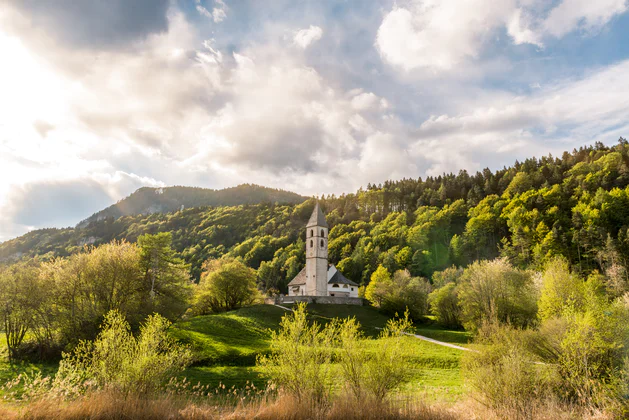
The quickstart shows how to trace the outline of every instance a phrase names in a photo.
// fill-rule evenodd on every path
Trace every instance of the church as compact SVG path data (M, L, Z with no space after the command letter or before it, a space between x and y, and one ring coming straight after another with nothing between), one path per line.
M346 278L335 266L328 263L328 225L318 202L306 226L306 265L288 285L288 296L320 296L358 298L358 284Z

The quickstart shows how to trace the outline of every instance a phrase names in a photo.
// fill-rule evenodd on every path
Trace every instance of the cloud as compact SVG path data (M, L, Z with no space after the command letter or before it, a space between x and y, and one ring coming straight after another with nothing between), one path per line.
M316 41L320 40L323 34L323 29L317 26L311 25L306 29L302 29L296 32L293 39L295 44L296 45L303 49L305 49Z
M441 115L432 116L422 123L415 134L417 141L411 149L416 151L420 149L431 150L427 158L433 161L428 173L437 174L443 171L452 171L462 167L471 170L491 165L501 154L521 158L545 155L552 152L557 155L567 149L595 141L610 141L628 133L629 127L626 116L629 112L629 79L625 76L629 70L629 59L613 66L592 71L581 79L560 80L537 89L533 95L527 97L495 98L490 107L480 101L466 112L455 116Z
M557 37L561 37L574 30L579 29L587 32L596 31L605 25L614 17L627 11L628 3L624 0L598 0L594 1L584 0L563 0L558 6L553 9L543 23L543 30L550 35Z
M475 57L487 36L500 25L502 17L508 9L510 1L472 0L464 2L445 0L440 2L426 1L411 2L405 7L396 7L385 16L379 28L376 40L376 47L385 61L406 71L421 68L435 71L451 69L468 57Z
M74 225L80 220L112 204L118 197L126 195L144 185L163 186L163 184L149 179L145 179L118 171L111 177L95 177L62 181L45 181L29 183L19 186L14 186L8 193L8 205L3 208L3 218L10 221L10 224L28 228L57 227L65 227Z
M463 2L452 0L407 0L396 6L384 16L376 38L375 45L384 61L406 72L413 70L422 70L434 73L452 70L462 63L479 57L486 45L498 38L499 30L505 29L514 44L532 44L543 48L546 37L560 38L576 30L588 32L599 30L614 17L627 11L626 0L563 0L558 3L536 0L506 0L498 2L490 0L471 0Z
M196 4L196 10L202 15L206 17L211 18L215 23L219 23L227 18L227 5L221 0L215 0L216 7L213 8L211 13L207 8L203 6L201 0L195 0Z
M586 63L557 75L547 54L557 36L544 27L563 2L470 0L466 2L401 0L361 9L355 0L333 8L326 2L308 2L307 11L289 1L256 4L228 3L200 0L180 10L181 2L169 2L165 23L150 25L107 42L96 36L81 43L82 24L59 29L61 19L55 13L88 16L94 5L75 5L73 11L52 12L46 27L35 27L25 5L0 11L0 46L4 60L0 70L0 179L0 240L37 226L73 224L143 185L191 185L218 188L249 181L311 194L352 192L366 183L452 171L499 167L524 157L545 154L626 133L629 64L623 60L612 66L597 68ZM622 8L572 3L577 21L569 18L563 27L590 35L619 13ZM504 51L522 53L516 45L535 44L518 63ZM39 195L48 212L25 208ZM113 1L112 5L122 14L126 6ZM316 42L316 53L303 53ZM522 70L530 57L530 72Z
M45 0L19 0L11 3L25 16L29 18L31 27L41 29L61 43L81 48L111 48L146 38L150 34L164 32L168 30L167 12L170 4L170 0L124 0L92 1L58 0L53 2Z

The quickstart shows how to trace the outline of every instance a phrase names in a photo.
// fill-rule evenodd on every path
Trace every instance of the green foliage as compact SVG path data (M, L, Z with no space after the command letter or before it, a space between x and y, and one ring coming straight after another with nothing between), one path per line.
M315 322L309 322L305 304L298 304L291 314L286 315L282 318L279 331L271 333L271 354L259 356L257 365L263 373L271 378L272 382L284 391L302 400L312 398L318 401L325 401L330 396L332 377L332 362L340 364L340 373L344 383L357 400L369 399L381 402L388 396L390 392L400 386L407 376L406 367L401 361L405 350L404 333L412 327L406 312L403 318L389 320L379 337L377 347L369 351L365 349L374 341L363 337L360 325L355 318L335 319L322 326Z
M172 248L172 233L162 232L154 235L145 234L139 237L137 242L140 252L140 268L143 274L144 290L142 294L143 298L143 313L150 313L157 312L171 319L178 317L187 309L191 294L191 285L189 273L190 268L182 259L177 257L175 252Z
M477 262L465 269L460 281L458 294L461 311L461 320L466 329L475 330L479 328L483 322L495 322L510 323L517 326L527 326L533 324L536 318L537 310L537 293L530 274L514 267L504 259L496 259L498 260Z
M58 356L61 348L74 345L81 339L94 339L105 314L112 310L116 310L129 320L133 328L137 328L140 322L150 314L156 312L170 319L175 319L182 315L189 303L191 288L186 266L174 256L170 244L170 234L155 235L146 235L141 238L140 245L116 241L96 247L86 248L84 252L42 263L35 260L14 264L4 268L0 267L0 316L3 322L11 357L16 357L23 341L28 339L30 345L19 351L21 356L32 355L34 349L40 359Z
M387 272L381 265L372 276L372 280L366 289L365 295L373 304L381 309L383 313L391 315L398 313L402 313L408 310L412 319L419 320L423 318L428 312L428 306L427 299L428 295L431 291L431 285L427 280L419 277L411 277L410 273L406 270L397 270L391 279Z
M39 265L34 261L29 261L4 268L0 267L0 318L6 341L9 359L14 360L20 356L19 351L28 332L33 333L41 345L50 345L52 340L51 321L49 312L47 308L50 295L44 290L39 274Z
M380 265L371 276L370 281L365 291L365 298L371 302L375 307L381 307L382 304L388 292L389 286L391 286L391 278L390 274L386 268Z
M506 325L487 324L482 327L476 340L478 344L475 352L468 352L463 359L463 370L465 378L481 401L488 406L508 412L519 418L533 418L534 409L548 400L552 400L561 385L561 378L555 364L540 363L540 358L530 351L531 344L541 340L529 332L518 330Z
M123 394L151 394L163 389L170 379L184 369L191 361L191 352L186 348L176 343L168 333L170 322L160 315L152 315L141 325L138 337L133 336L129 325L121 313L113 310L106 315L100 332L94 341L83 341L70 353L65 353L52 386L71 383L82 383L83 387L101 389L112 389Z
M442 287L431 292L428 297L428 302L430 306L430 311L432 315L434 315L438 323L449 328L458 328L462 326L461 319L461 310L459 306L457 291L457 285L452 282L446 284Z
M199 284L196 288L192 310L194 314L200 315L231 310L254 303L259 297L259 293L256 287L256 274L254 270L248 267L238 260L226 258L218 260L211 260L207 262Z
M335 335L337 351L337 360L341 367L344 381L357 400L369 399L381 402L387 397L389 393L401 385L407 376L406 367L401 361L403 354L403 334L412 327L406 312L404 318L389 320L379 339L380 344L376 350L371 352L365 350L367 343L360 332L360 325L353 317L338 321L330 327L335 329Z
M583 281L576 275L571 273L567 261L561 258L556 258L548 263L542 277L542 285L539 303L539 316L542 321L563 315L567 312L573 312L581 310L585 302L585 286Z
M258 357L258 365L261 369L273 382L285 392L301 400L312 398L317 401L324 401L329 397L330 387L332 352L333 329L323 328L316 322L309 323L307 319L306 305L302 303L298 305L292 313L283 317L281 322L279 331L271 331L271 354Z

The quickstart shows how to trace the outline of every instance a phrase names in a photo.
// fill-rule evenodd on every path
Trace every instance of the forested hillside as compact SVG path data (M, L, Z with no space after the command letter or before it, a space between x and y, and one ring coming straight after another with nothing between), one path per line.
M132 194L113 205L96 213L78 224L78 227L84 227L91 222L95 222L111 218L115 219L124 216L143 214L162 213L177 211L183 208L207 206L230 206L246 204L254 204L266 202L273 203L294 204L303 202L306 198L292 192L249 184L243 184L235 187L218 190L204 188L176 186L175 187L155 188L144 187L139 189Z
M380 263L391 272L405 267L415 276L431 277L433 272L455 265L464 266L478 259L489 259L501 255L509 257L514 264L524 267L540 267L552 256L560 254L568 258L576 270L586 273L599 269L609 277L625 281L629 256L629 143L621 138L616 146L608 147L600 143L555 157L531 158L495 172L486 169L470 176L466 171L434 177L388 181L381 185L369 185L353 194L320 198L330 225L330 260L348 277L365 285ZM138 214L90 221L74 229L46 229L33 232L0 245L0 261L38 255L47 258L79 252L86 243L101 244L117 238L134 242L143 233L172 232L174 249L191 265L192 275L198 280L204 260L226 254L243 259L246 264L258 270L259 281L263 289L285 291L286 284L304 265L304 226L314 206L314 199L300 204L260 204L214 207L194 207L168 213Z

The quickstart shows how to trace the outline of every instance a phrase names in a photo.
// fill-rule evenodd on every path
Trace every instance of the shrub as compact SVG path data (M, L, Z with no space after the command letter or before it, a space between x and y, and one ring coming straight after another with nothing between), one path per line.
M474 352L468 352L463 359L463 371L466 379L482 403L494 409L517 413L518 417L530 418L533 409L543 401L552 398L560 382L560 378L555 365L542 363L536 355L529 351L530 342L538 340L532 331L522 331L509 326L496 324L485 324L479 330L476 343L480 344Z
M369 300L374 306L379 307L381 306L388 292L391 285L391 276L387 269L380 264L371 276L370 281L365 290L365 298Z
M558 257L548 262L542 276L542 285L539 303L539 316L542 321L551 318L561 316L564 311L578 311L582 309L584 302L584 283L582 279L570 272L567 260L563 258Z
M254 303L261 295L256 287L256 272L238 260L226 258L217 260L211 260L205 263L200 282L196 289L192 311L195 315L203 315L211 313L231 310Z
M315 322L309 323L307 319L306 305L302 303L297 305L293 312L284 316L281 321L279 331L271 331L271 354L259 356L256 363L271 380L273 384L287 394L295 397L300 400L312 399L318 403L328 399L330 391L330 365L332 358L333 327L323 328Z
M532 325L536 321L537 307L537 293L530 274L514 267L505 259L497 259L492 261L475 262L464 270L459 287L459 302L461 309L461 320L466 329L476 330L485 322L507 322L520 327Z
M343 379L353 395L358 400L369 399L379 404L383 402L390 392L399 386L405 380L407 367L401 360L404 334L412 326L407 311L403 318L389 320L384 330L380 335L378 346L371 352L366 350L367 341L360 332L360 325L353 317L337 322L335 327L336 344L338 349L337 358L342 370Z
M438 323L449 328L456 328L461 327L460 314L460 308L458 302L457 291L457 287L455 283L447 283L446 285L436 290L429 294L428 299L431 314L435 316Z
M182 371L192 361L191 350L178 344L168 334L169 321L157 314L151 316L141 325L138 337L134 337L126 320L119 312L114 310L109 312L106 316L98 336L94 341L83 341L70 353L65 353L60 365L53 386L64 386L74 383L82 383L89 388L112 390L126 394L148 394L156 392L165 386L171 377Z

